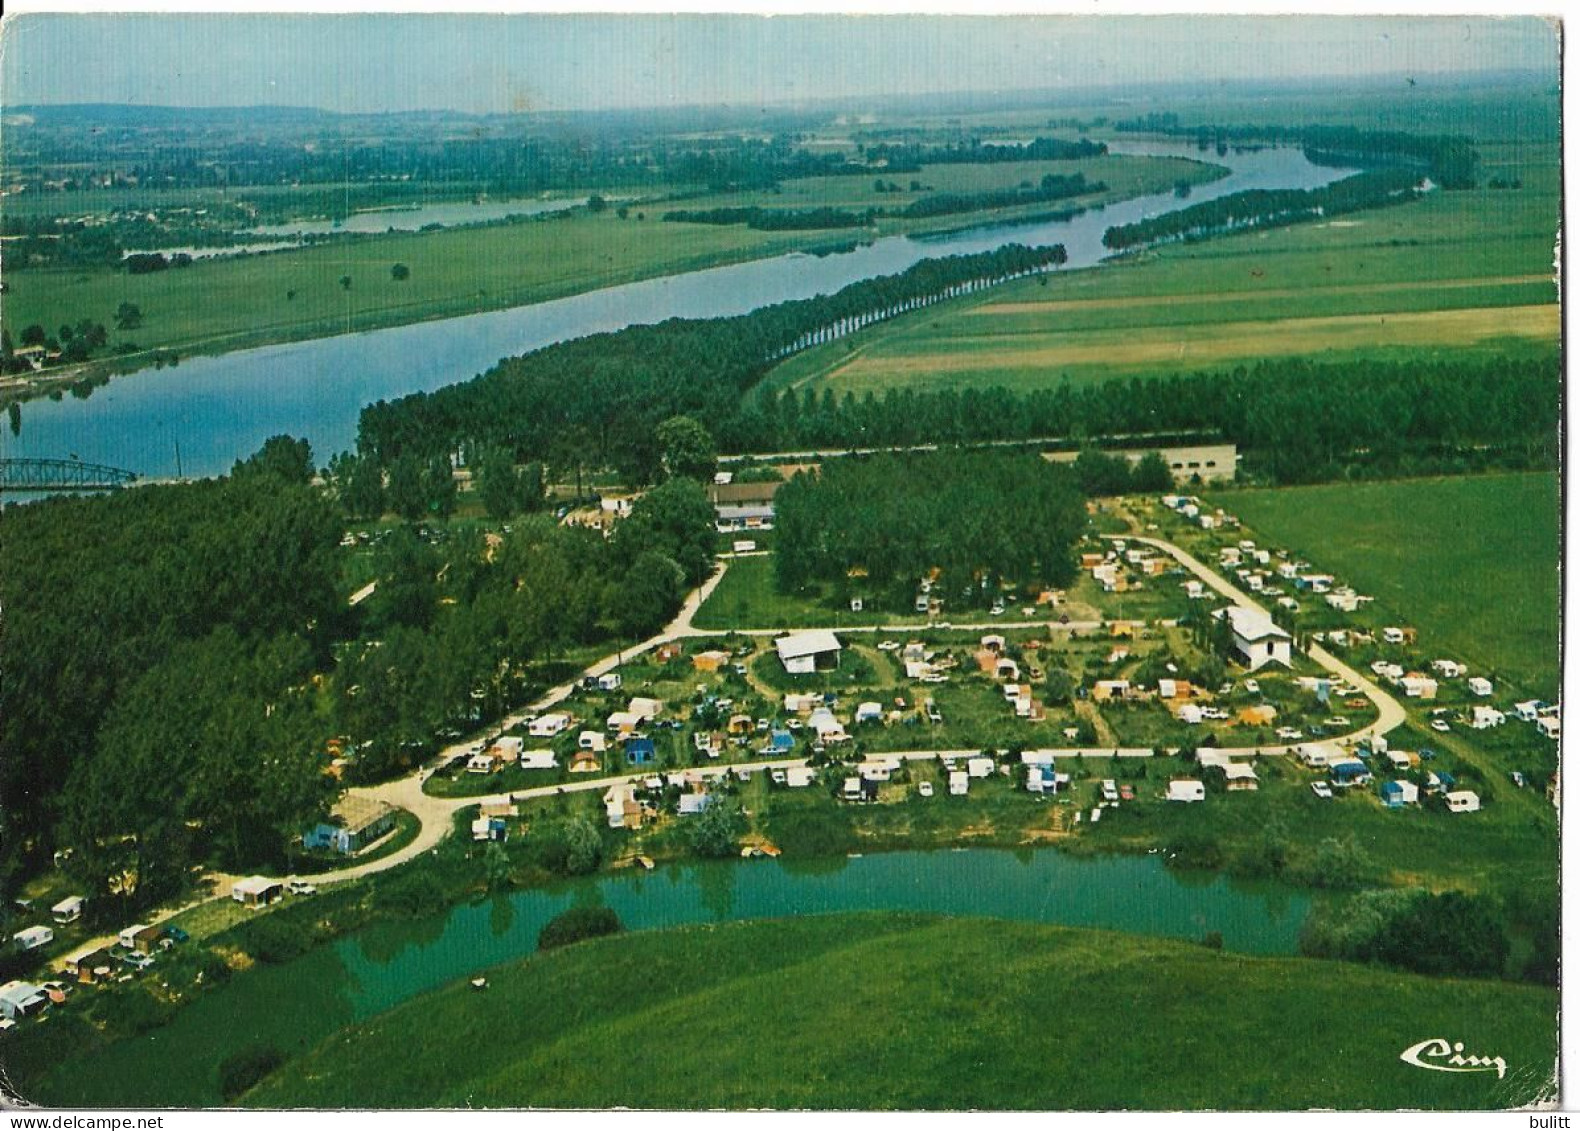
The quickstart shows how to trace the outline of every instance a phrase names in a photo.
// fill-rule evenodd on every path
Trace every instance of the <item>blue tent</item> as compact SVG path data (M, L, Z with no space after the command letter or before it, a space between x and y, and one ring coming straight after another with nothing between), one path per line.
M656 752L654 741L648 737L634 737L626 741L625 748L625 754L629 762L635 764L643 764L653 762Z
M793 750L795 742L794 737L790 731L776 728L771 732L770 741L771 749L775 752L788 752Z
M1370 769L1361 761L1346 761L1333 764L1329 767L1330 775L1336 784L1351 784L1370 778Z

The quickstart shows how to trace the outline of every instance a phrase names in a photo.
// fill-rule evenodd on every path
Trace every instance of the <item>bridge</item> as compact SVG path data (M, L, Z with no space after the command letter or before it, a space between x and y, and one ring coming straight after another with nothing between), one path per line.
M136 473L109 466L73 460L53 459L0 459L0 491L17 492L72 490L111 490L130 485L138 479Z

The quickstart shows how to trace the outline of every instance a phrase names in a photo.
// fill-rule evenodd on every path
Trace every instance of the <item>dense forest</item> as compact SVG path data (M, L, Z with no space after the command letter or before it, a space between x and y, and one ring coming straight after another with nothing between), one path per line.
M397 528L377 535L360 566L377 591L353 610L343 599L343 522L330 495L307 484L312 462L305 443L276 438L227 477L180 486L139 488L97 498L59 498L7 511L0 546L1 639L7 666L0 688L0 799L5 803L2 874L8 883L47 864L55 848L69 848L63 863L109 916L173 895L197 863L229 870L281 866L291 838L330 803L339 785L327 775L331 737L350 753L349 780L377 779L431 754L438 736L506 712L555 679L570 648L645 637L664 623L712 565L714 512L700 484L680 476L647 493L611 539L536 516L518 521L493 545L474 529Z
M1404 169L1359 174L1316 189L1246 190L1161 215L1109 228L1103 236L1104 245L1117 251L1174 239L1194 240L1251 227L1267 228L1408 202L1420 195L1419 174Z
M1471 138L1370 130L1349 126L1305 126L1182 124L1175 113L1154 113L1113 123L1119 132L1160 134L1194 140L1200 150L1215 149L1222 154L1228 147L1262 143L1300 145L1313 162L1371 168L1405 165L1425 172L1440 186L1451 190L1476 187L1480 157Z
M7 873L51 848L63 820L85 830L133 796L144 802L143 824L122 831L186 839L189 833L164 802L174 791L217 789L219 782L196 780L182 753L207 736L194 732L174 747L145 751L157 761L132 767L123 740L136 720L133 704L151 705L162 680L198 675L220 655L258 657L223 676L235 681L231 690L261 709L256 676L265 668L281 679L274 693L325 658L337 617L334 552L341 528L332 506L305 486L245 472L224 480L173 487L150 487L102 498L54 499L6 511L0 548L0 587L5 615L0 635L6 662L0 690L0 789L5 817L4 864ZM293 808L258 779L227 791L231 817L276 809L283 820ZM150 776L148 793L104 794L84 769L91 761ZM245 750L217 744L206 751L216 775L251 771L269 742ZM86 860L99 837L66 839ZM243 710L234 721L238 729L258 722L258 711ZM268 729L294 727L292 718L269 721ZM183 680L171 689L199 692Z
M437 459L473 445L506 448L519 463L539 459L557 468L614 466L631 483L653 482L660 457L651 437L659 422L678 414L698 414L717 430L779 357L927 303L1064 262L1064 247L1031 249L1011 244L992 252L922 261L901 274L856 282L833 295L778 304L741 317L704 320L673 320L553 345L519 358L509 359L471 381L366 407L359 418L359 450L387 466L401 455Z
M1000 584L1066 586L1075 576L1072 548L1087 525L1084 497L1071 470L1047 462L1038 455L997 451L886 454L826 462L817 474L799 473L775 495L776 581L782 590L793 591L815 580L841 588L856 583L872 595L887 595L893 605L905 608L924 574L937 567L939 591L970 604L987 604L1000 593ZM853 571L862 579L850 582Z

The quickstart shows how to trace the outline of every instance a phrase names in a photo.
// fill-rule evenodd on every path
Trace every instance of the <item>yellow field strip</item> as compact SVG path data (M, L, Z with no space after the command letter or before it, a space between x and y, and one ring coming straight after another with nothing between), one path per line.
M1437 311L1335 316L1121 330L1081 331L1041 335L1032 340L1016 338L1020 348L989 347L970 351L858 357L829 374L829 379L844 380L903 374L953 373L1088 364L1127 365L1150 362L1195 363L1255 356L1275 356L1396 346L1461 346L1502 337L1559 340L1559 306L1555 304ZM1004 338L983 338L984 342L1004 343Z
M986 304L964 312L970 315L1009 314L1131 308L1164 305L1198 305L1259 299L1307 297L1326 295L1381 294L1425 290L1447 290L1524 285L1535 283L1557 283L1552 275L1534 275L1464 279L1411 281L1380 284L1352 284L1304 288L1282 288L1252 291L1155 295L1096 299L1001 303Z

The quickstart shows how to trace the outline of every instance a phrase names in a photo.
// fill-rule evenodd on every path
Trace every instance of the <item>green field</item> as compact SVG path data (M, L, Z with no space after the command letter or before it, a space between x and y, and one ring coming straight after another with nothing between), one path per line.
M859 914L749 923L602 939L494 970L482 995L461 984L419 998L369 1022L335 1034L255 1088L244 1101L255 1107L356 1107L498 1107L985 1109L1484 1109L1519 1105L1545 1093L1556 1056L1555 992L1507 983L1438 980L1337 963L1234 956L1187 944L998 921ZM1401 1063L1400 1052L1435 1033L1463 1039L1506 1059L1509 1075L1432 1073Z
M1436 192L1417 202L1336 220L1166 247L1102 267L1018 282L891 321L789 359L769 378L777 386L818 385L844 392L1001 386L1021 390L1141 375L1228 368L1266 358L1300 356L1321 359L1460 356L1468 350L1556 356L1560 322L1553 262L1558 212L1558 153L1552 146L1489 146L1487 169L1522 175L1524 187L1516 191Z
M1213 498L1271 541L1294 551L1376 599L1372 619L1417 626L1425 648L1435 643L1529 693L1552 700L1558 698L1559 562L1559 479L1552 472L1235 492Z
M597 215L581 210L538 221L344 239L325 246L196 262L186 268L134 276L109 268L11 272L0 321L16 341L33 322L50 329L88 317L111 326L120 303L134 302L142 311L142 325L129 331L111 330L111 349L130 341L140 348L212 353L275 341L303 339L528 304L641 279L897 232L939 230L965 223L1013 217L1017 210L938 217L925 221L884 221L877 230L762 232L736 226L660 222L664 204L634 205L624 221L613 210ZM1091 161L924 168L926 182L965 190L1009 186L1052 169L1064 174L1079 169L1110 184L1108 192L1040 206L1042 211L1166 190L1179 180L1209 180L1215 168L1177 159L1104 157ZM902 205L921 193L873 194L871 180L838 176L790 182L781 194L747 193L684 201L686 209L736 203L803 207L846 204L852 192L866 204ZM409 279L395 282L390 271L397 262L410 268Z

